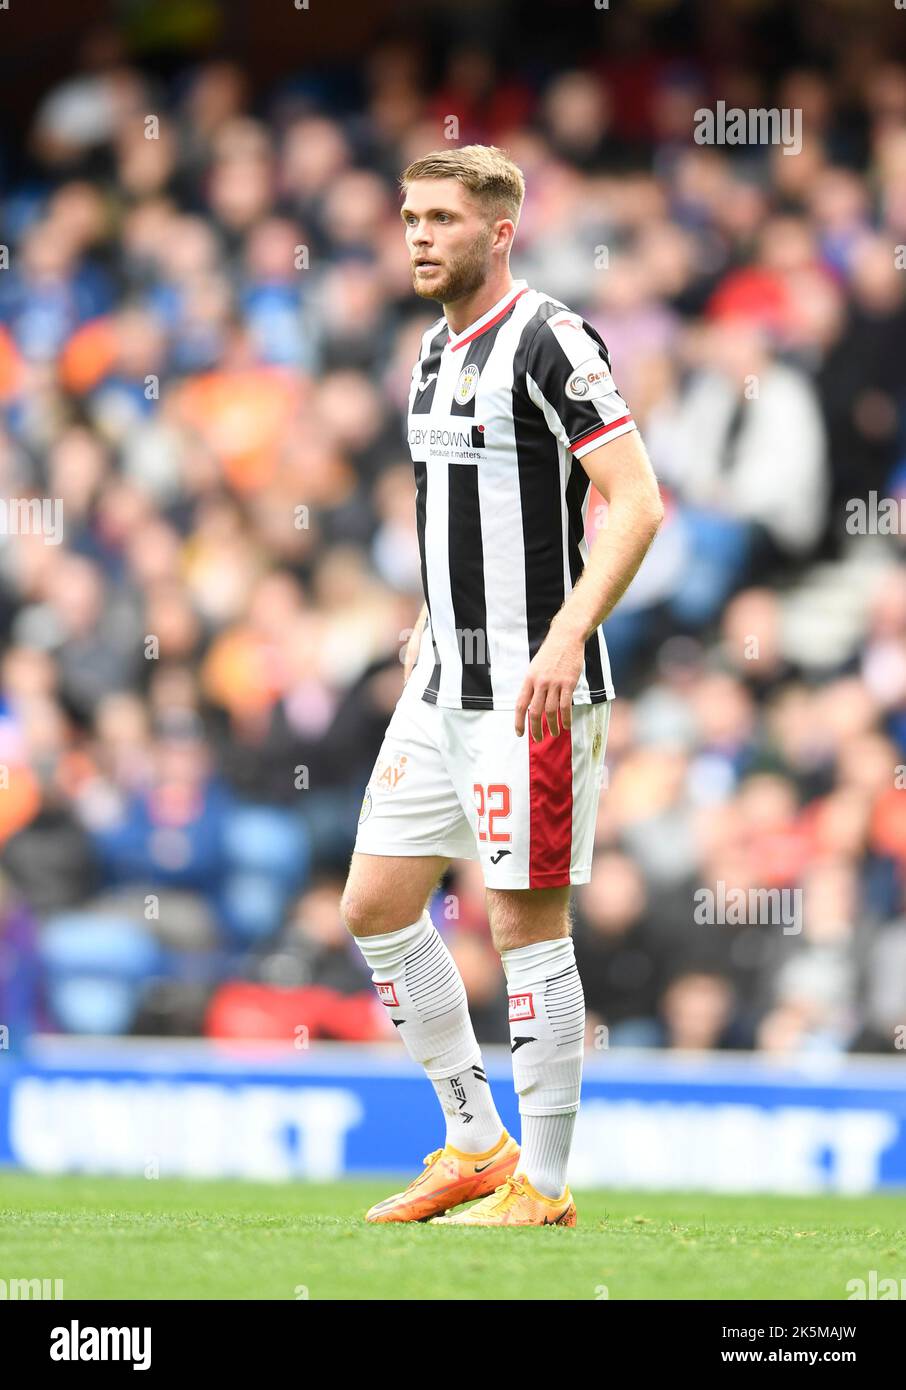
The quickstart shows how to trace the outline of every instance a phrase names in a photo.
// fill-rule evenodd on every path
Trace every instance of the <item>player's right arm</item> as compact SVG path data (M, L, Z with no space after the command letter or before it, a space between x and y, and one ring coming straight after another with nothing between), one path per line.
M418 618L408 641L404 661L404 683L407 682L419 656L421 636L428 616L428 605L424 603Z

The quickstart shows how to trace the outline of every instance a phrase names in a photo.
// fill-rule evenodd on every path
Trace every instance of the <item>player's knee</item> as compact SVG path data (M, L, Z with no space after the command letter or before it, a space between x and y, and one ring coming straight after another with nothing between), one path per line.
M349 932L356 937L392 932L408 924L409 919L401 915L397 905L387 900L386 896L381 897L346 887L340 902L340 915Z
M367 901L347 887L342 895L339 908L341 918L348 931L354 936L366 934L368 930L368 920Z

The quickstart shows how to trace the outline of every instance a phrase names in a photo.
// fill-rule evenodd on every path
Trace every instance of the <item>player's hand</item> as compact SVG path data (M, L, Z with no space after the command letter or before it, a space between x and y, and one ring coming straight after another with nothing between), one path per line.
M571 729L572 697L582 671L584 659L584 641L580 638L558 632L552 628L532 661L520 691L515 710L515 732L520 738L524 732L526 712L534 741L542 741L544 719L552 737L559 736L560 728Z

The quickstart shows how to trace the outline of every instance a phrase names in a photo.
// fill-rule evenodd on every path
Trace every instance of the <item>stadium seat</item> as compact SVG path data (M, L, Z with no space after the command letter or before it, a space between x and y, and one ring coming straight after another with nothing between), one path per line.
M160 951L151 934L128 919L99 918L86 913L65 913L50 919L41 934L39 951L46 973L48 1006L57 1025L66 1032L122 1034L129 1031L147 978L153 976L160 964Z
M230 867L222 888L220 903L224 921L232 934L243 941L264 940L278 930L291 897L307 880L311 856L308 837L301 819L293 812L267 806L244 806L229 814L225 830L225 850Z

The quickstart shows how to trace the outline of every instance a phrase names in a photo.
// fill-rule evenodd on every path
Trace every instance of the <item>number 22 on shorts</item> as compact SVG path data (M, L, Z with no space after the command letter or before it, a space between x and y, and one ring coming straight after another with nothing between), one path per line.
M495 821L509 817L511 810L510 789L507 784L489 784L486 789L482 784L473 784L473 790L478 817L478 840L482 842L511 842L511 836L509 831L495 829ZM500 800L498 805L491 804L494 798ZM487 829L485 829L485 818L487 818Z

